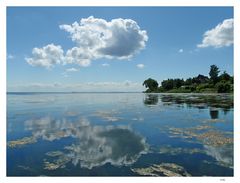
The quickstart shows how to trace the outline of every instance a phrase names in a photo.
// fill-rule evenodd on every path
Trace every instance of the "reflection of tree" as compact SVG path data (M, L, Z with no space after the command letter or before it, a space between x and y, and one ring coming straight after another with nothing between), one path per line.
M209 112L212 120L213 119L218 119L219 115L219 111L216 109L210 109Z
M186 104L187 108L196 108L200 109L213 108L218 108L218 109L223 111L225 115L232 109L233 109L233 96L231 95L223 94L225 95L219 94L215 95L209 94L211 95L197 94L163 94L159 96L161 97L160 98L163 103L172 104L179 104L183 105ZM213 112L209 111L213 114L213 117L215 112L215 116L218 111L217 112L211 111Z
M147 105L157 105L159 98L158 100L158 95L150 94L146 95L146 96L144 100L144 104Z
M231 108L223 108L224 115L227 115L229 113L230 109Z

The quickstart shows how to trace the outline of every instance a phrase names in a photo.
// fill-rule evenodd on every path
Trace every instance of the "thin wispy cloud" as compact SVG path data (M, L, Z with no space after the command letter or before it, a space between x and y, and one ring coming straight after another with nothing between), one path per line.
M111 65L107 63L103 63L102 66L105 67L109 67Z
M67 72L63 72L62 74L61 72L62 77L66 78L70 77L69 76Z
M7 57L8 60L11 60L15 58L15 56L11 54L8 54Z
M229 46L233 44L233 33L234 21L231 17L231 19L226 19L221 23L220 23L215 27L209 30L208 30L204 33L202 43L197 45L198 49L199 48L211 47L218 48L226 46Z
M118 82L113 82L109 81L103 82L92 82L72 83L74 84L68 83L69 84L63 83L56 83L58 82L52 83L34 83L15 85L9 85L8 87L10 91L12 90L16 91L17 88L20 91L69 91L119 91L142 91L145 89L142 85L142 83L130 81L131 80L124 80L126 81ZM68 77L70 76L65 73L65 72L61 74L64 77Z
M75 72L79 71L79 69L73 68L69 68L64 71L69 72Z
M27 87L40 88L50 88L61 87L62 85L62 84L57 82L51 83L46 83L34 82L36 83L32 83L20 85L17 86L23 87Z
M136 64L137 68L142 69L146 66L143 64L137 64L137 66Z

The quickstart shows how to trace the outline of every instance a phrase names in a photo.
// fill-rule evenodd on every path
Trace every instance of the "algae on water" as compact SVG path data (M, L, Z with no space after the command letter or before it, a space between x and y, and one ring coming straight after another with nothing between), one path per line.
M130 169L134 172L140 175L147 176L163 176L174 177L191 176L182 166L172 163L163 163L159 164L154 164L151 166L144 168L136 168Z

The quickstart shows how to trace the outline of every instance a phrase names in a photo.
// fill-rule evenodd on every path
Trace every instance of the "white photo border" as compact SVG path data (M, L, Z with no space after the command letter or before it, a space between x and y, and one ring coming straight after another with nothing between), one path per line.
M240 42L240 23L240 1L238 0L86 0L88 1L80 0L0 0L0 22L1 26L0 35L0 46L1 50L0 59L0 122L0 146L1 144L0 153L0 182L5 183L5 182L22 183L41 183L45 182L58 183L69 182L73 183L77 182L92 183L108 183L112 182L119 183L136 183L153 183L162 181L165 182L189 182L193 183L212 182L210 183L219 182L240 182L240 125L238 124L240 120L240 115L236 111L240 111L240 93L239 82L240 84L240 50L239 46ZM6 64L7 53L6 46L6 24L7 19L6 15L7 7L11 7L13 6L17 7L24 6L51 6L55 7L70 6L195 6L232 6L234 9L234 87L234 160L234 177L186 177L182 178L174 177L7 177L6 174L6 111Z

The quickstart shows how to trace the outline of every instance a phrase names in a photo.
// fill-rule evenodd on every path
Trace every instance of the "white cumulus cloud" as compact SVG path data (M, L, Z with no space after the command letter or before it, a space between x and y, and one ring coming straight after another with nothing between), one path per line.
M137 23L133 20L129 19L125 19L119 18L108 21L91 16L87 18L82 18L79 22L75 22L70 25L60 25L59 28L69 33L72 40L76 44L74 47L70 48L64 52L61 46L52 44L49 44L41 48L33 48L31 57L25 58L28 64L35 66L40 66L49 69L53 67L57 64L65 65L70 64L76 64L82 67L86 67L90 66L92 61L95 60L104 58L105 59L117 59L121 60L125 59L129 60L130 59L141 50L145 48L148 39L147 32L141 29Z
M89 52L84 50L83 48L73 47L73 48L68 50L65 57L64 62L64 64L78 64L80 66L84 67L88 67L91 63L92 56L91 55Z
M143 64L137 64L137 66L136 64L137 68L142 69L146 66Z
M69 33L70 33L72 41L76 43L78 48L81 48L81 57L77 57L91 60L101 58L105 58L128 59L141 50L145 48L146 41L148 40L147 32L145 30L141 30L138 24L134 20L118 18L119 19L113 19L109 22L103 19L95 18L91 16L87 18L82 18L79 23L75 22L71 25L60 25L60 29L64 30Z
M234 22L232 18L230 19L226 19L221 23L220 23L214 28L205 32L203 36L203 38L202 43L197 45L197 47L201 48L210 47L221 48L219 47L229 46L233 44L233 30Z
M64 58L64 52L61 47L62 46L51 44L49 44L41 48L33 48L32 53L32 57L30 58L25 58L28 64L32 65L33 66L39 66L44 67L49 69L50 68L57 64L61 64Z

